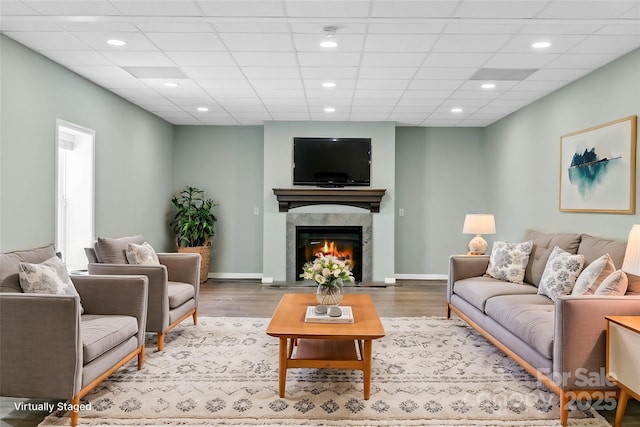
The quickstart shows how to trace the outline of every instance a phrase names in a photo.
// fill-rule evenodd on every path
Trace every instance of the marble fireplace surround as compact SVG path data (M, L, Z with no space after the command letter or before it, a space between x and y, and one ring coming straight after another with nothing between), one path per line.
M296 265L295 259L296 253L296 226L362 226L362 282L372 282L372 214L330 213L286 213L286 282L295 282L297 276L301 273L295 271Z

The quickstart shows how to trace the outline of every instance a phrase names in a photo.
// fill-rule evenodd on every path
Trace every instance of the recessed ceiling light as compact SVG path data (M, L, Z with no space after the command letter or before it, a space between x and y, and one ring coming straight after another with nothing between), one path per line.
M111 40L107 40L107 42L109 45L116 46L122 46L126 45L126 42L121 40L115 39L109 39Z
M334 37L337 29L338 28L333 26L323 27L324 38L322 42L320 42L320 46L324 48L334 48L338 46L338 44Z
M175 87L179 86L179 84L174 82L165 82L164 85L166 87Z
M323 109L325 110L324 111L328 113L330 113L335 112L335 108L333 107L327 107Z
M539 42L534 42L531 46L536 49L542 49L547 48L551 46L551 43L547 41L537 41Z
M453 113L460 113L464 110L460 107L453 107L450 111Z
M197 111L202 112L208 112L209 110L209 108L207 107L199 107L198 106Z
M334 48L338 45L336 41L332 40L325 40L320 43L320 46L324 48Z
M493 89L497 86L493 83L485 83L481 85L481 88L486 90L491 89Z
M323 82L322 85L322 87L327 88L332 88L336 87L336 83L332 82Z

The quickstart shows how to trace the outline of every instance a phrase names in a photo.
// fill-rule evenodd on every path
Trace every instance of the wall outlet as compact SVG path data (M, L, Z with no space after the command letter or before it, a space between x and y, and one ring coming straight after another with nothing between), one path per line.
M394 284L396 283L396 279L392 277L386 277L388 278L384 278L384 283L387 284Z
M257 207L255 207L253 213L255 214L253 215L259 216L260 214L260 209Z
M405 215L405 210L402 208L400 208L398 212L399 216L402 217Z

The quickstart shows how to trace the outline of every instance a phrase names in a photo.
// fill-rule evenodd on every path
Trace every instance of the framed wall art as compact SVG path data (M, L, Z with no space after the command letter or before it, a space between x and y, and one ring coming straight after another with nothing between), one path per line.
M635 184L637 125L637 116L627 117L561 136L560 179L560 188L559 207L561 211L572 212L592 212L630 214L635 214Z

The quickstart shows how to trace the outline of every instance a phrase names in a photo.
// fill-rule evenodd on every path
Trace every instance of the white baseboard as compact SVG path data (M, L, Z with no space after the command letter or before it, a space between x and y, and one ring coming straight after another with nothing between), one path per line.
M396 274L394 277L398 280L447 280L449 275L445 274Z
M259 280L263 278L263 275L260 273L224 273L208 272L208 278L217 279L240 279L255 280Z

